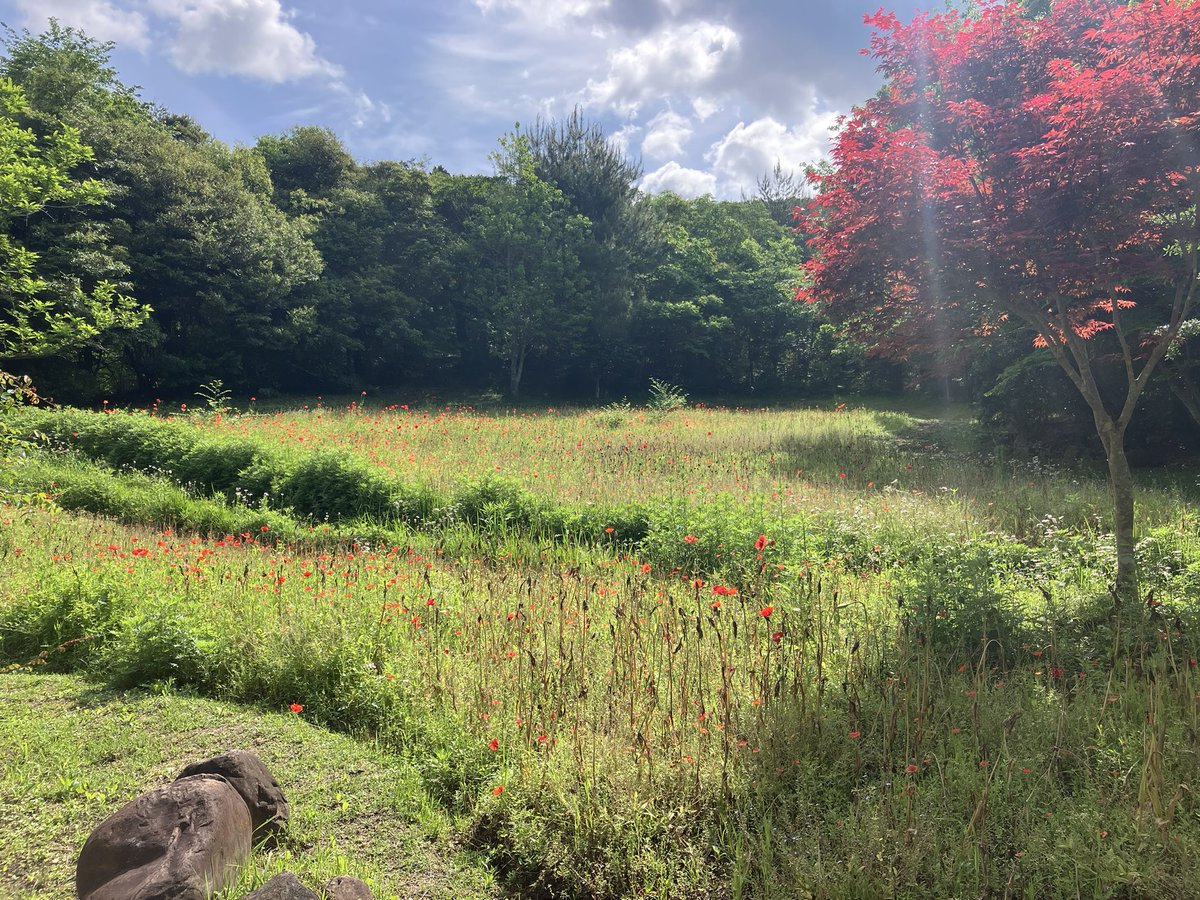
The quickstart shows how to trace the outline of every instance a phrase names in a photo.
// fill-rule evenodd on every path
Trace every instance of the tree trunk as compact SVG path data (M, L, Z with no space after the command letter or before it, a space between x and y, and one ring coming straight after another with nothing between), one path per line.
M1102 436L1106 452L1114 506L1114 533L1117 560L1116 593L1119 598L1136 602L1139 598L1137 566L1134 535L1134 496L1132 475L1124 446L1125 430L1111 427Z
M510 395L512 400L517 401L520 397L520 387L523 374L523 369L526 355L526 351L523 347L510 358Z

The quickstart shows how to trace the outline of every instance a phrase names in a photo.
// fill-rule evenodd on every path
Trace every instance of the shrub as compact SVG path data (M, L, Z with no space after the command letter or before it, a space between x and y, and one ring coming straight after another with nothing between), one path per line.
M385 480L344 454L323 452L310 455L276 481L275 494L281 504L292 509L296 514L318 520L327 519L339 521L362 517L389 520L394 518L393 489Z

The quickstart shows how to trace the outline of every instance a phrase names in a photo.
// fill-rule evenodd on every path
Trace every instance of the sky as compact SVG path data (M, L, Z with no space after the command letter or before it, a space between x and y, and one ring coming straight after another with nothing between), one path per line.
M787 172L824 157L837 117L875 92L882 80L861 50L870 40L862 15L878 8L879 0L368 0L0 0L0 22L39 33L51 17L116 45L111 59L126 84L141 85L143 98L192 117L224 142L246 144L301 124L330 127L359 161L416 160L458 173L490 172L498 138L517 124L564 116L577 106L634 160L641 160L643 191L734 199L755 194L757 180L778 162ZM896 0L887 7L906 17L941 0Z

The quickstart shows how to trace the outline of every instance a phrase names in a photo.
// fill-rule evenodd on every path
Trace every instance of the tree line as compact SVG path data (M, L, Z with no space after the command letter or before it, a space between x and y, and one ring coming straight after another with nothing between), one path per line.
M872 362L813 309L795 301L804 245L793 232L794 182L782 175L764 182L763 196L736 202L642 195L636 187L642 171L578 111L561 121L542 120L500 138L491 175L461 175L413 161L357 162L330 129L305 125L234 148L212 137L192 118L144 102L109 64L110 45L54 23L41 35L9 31L0 69L5 122L70 189L3 217L6 245L20 248L37 283L2 307L6 327L23 316L29 333L52 331L52 316L77 312L70 340L37 342L0 331L2 367L33 374L42 388L66 400L94 401L102 397L185 397L215 378L239 393L266 394L389 388L529 394L593 400L640 394L653 376L699 395L826 394L893 377L897 366Z

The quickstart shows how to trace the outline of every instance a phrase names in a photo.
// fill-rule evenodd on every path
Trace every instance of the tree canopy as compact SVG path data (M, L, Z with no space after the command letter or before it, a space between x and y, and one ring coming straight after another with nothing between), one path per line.
M50 207L98 206L107 194L96 179L75 177L76 168L93 157L91 149L81 142L78 131L64 124L43 139L21 123L31 113L22 88L0 75L0 159L4 159L4 171L0 178L0 360L45 356L79 344L113 327L133 327L145 318L145 309L116 291L114 284L102 281L88 288L73 274L59 272L17 239L18 225L24 225Z
M1193 306L1197 291L1197 197L1200 180L1200 119L1195 102L1200 89L1200 5L1168 0L1133 4L1060 0L1036 17L1019 4L992 4L970 19L951 13L921 15L908 24L882 11L868 20L877 29L870 49L887 81L884 90L855 111L838 135L831 171L818 179L819 194L806 218L815 254L806 266L813 283L802 295L825 304L881 352L898 357L995 335L1011 316L1030 328L1087 402L1111 468L1118 542L1118 579L1126 595L1134 590L1133 500L1123 438L1138 402ZM1125 374L1123 395L1107 403L1096 374L1102 358L1116 353Z

